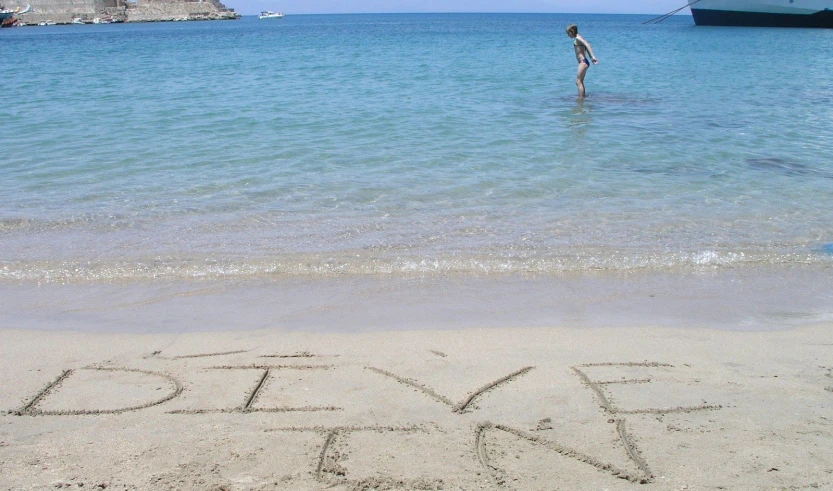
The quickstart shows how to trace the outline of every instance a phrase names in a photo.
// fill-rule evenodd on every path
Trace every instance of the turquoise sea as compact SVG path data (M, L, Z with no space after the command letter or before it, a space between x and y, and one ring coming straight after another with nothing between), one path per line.
M284 20L65 26L7 29L0 32L2 103L0 107L0 281L75 282L353 276L561 274L638 271L689 272L712 268L756 269L801 266L823 271L833 266L833 30L715 28L695 27L687 15L653 26L641 25L649 16L605 15L289 15ZM576 65L565 26L575 21L601 61L587 74L588 99L578 102L573 81Z

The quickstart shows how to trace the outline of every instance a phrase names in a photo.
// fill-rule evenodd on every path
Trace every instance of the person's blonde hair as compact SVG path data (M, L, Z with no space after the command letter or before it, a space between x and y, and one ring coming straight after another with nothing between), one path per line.
M578 34L578 29L577 25L573 24L571 24L566 28L566 32L569 34Z

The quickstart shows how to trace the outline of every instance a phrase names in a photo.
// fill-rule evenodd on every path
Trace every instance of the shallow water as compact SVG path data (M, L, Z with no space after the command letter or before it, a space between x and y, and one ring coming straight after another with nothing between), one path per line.
M833 60L833 30L697 28L688 17L676 17L658 26L643 26L641 16L467 15L292 16L270 23L248 18L234 22L69 26L11 29L0 33L0 59L15 61L2 69L6 103L0 109L5 134L0 169L0 281L76 282L355 276L492 275L659 271L681 274L728 266L742 270L802 265L822 272L833 266L833 89L828 72ZM602 61L587 74L589 98L581 103L574 97L575 60L563 27L576 21Z

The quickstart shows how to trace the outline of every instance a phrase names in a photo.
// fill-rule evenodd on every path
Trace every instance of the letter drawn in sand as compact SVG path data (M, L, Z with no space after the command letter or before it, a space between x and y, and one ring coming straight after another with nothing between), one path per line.
M173 377L164 373L128 368L89 367L75 370L66 370L19 409L13 412L17 415L44 416L65 416L115 414L145 409L166 403L180 395L183 389L181 383ZM120 377L123 379L118 381L121 387L130 386L135 389L129 403L123 406L113 405L106 390L106 384ZM76 396L69 394L62 400L56 402L57 406L51 409L39 409L49 399L61 399L60 395L55 395L62 390L66 392L74 392ZM147 394L155 393L161 386L169 385L170 391L162 397L148 398ZM94 407L69 408L65 406L80 403L82 405L100 406Z
M637 472L629 472L584 453L577 451L552 440L504 425L485 422L478 424L475 430L474 448L476 456L485 472L496 486L502 487L506 484L507 472L496 465L490 457L486 441L487 434L491 432L500 431L517 438L540 446L559 455L579 461L617 478L643 484L652 482L654 477L646 462L642 458L638 450L627 433L624 420L617 420L617 433L626 450L627 457L637 468Z
M329 370L334 367L330 365L262 365L255 364L239 366L219 366L207 368L210 370L226 371L251 370L259 372L255 383L242 400L242 404L236 407L188 409L170 411L169 414L197 414L220 413L253 413L257 412L265 413L306 412L329 411L342 411L342 408L330 405L316 405L294 406L290 405L267 407L257 407L257 402L272 379L279 373L283 371L311 371Z
M702 404L694 405L683 405L661 408L620 409L612 399L609 393L609 387L618 385L627 386L638 384L649 384L655 381L651 378L641 378L629 379L625 378L609 380L594 380L587 373L588 369L592 369L598 367L617 368L673 369L674 365L651 362L643 362L639 363L604 363L588 364L571 367L574 373L580 378L583 383L595 393L603 410L611 415L634 414L655 414L686 413L696 411L721 410L721 405Z
M412 467L418 466L419 456L434 451L445 436L442 432L435 432L424 426L337 426L333 427L295 427L271 429L266 432L317 432L322 438L322 447L315 460L313 475L317 481L328 487L347 486L352 489L445 489L443 479L432 477L429 472L420 472ZM389 448L380 449L372 445L363 445L362 443L376 440L392 444ZM376 466L379 462L380 458L385 464L386 470L380 472ZM398 476L398 466L406 464L409 469ZM413 477L413 474L423 474L423 477ZM358 441L350 443L351 438Z
M466 413L475 399L501 385L508 383L532 370L535 367L525 367L489 383L479 388L473 392L466 398L456 404L450 399L438 393L429 387L415 380L399 376L388 371L373 367L365 367L369 370L384 376L395 380L402 384L410 386L418 390L429 397L451 407L453 412L460 414Z

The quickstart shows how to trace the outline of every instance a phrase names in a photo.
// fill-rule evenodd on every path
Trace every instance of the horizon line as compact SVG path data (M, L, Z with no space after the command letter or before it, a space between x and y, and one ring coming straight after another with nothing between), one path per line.
M284 13L284 15L302 16L303 15L452 15L475 14L503 14L526 15L622 15L637 16L658 15L658 12L646 13L614 13L592 12L524 12L502 11L463 11L459 12L329 12L307 13ZM673 15L685 15L690 16L690 13L679 12ZM256 14L240 14L243 15L258 15ZM260 10L261 13L268 10Z

